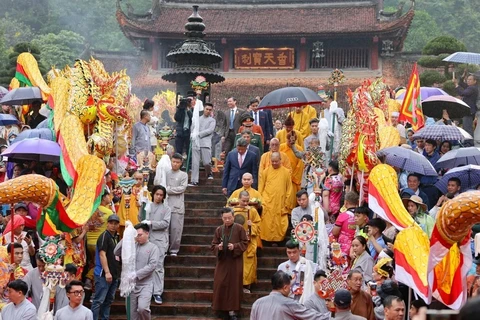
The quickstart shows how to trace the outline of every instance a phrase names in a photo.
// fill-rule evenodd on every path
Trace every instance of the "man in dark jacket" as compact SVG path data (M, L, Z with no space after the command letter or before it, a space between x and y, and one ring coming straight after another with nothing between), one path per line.
M189 97L185 99L181 99L177 107L176 112L174 116L176 123L175 151L179 154L188 153L190 140L190 130L192 123L192 110L196 102L195 97Z
M459 80L458 84L456 79L454 79L457 94L461 96L463 101L470 106L470 115L464 116L463 119L463 129L473 136L473 120L476 114L477 110L476 102L477 102L478 93L477 80L475 76L471 74L466 77L466 83L464 82L464 78L466 75L466 71L465 69L464 76Z

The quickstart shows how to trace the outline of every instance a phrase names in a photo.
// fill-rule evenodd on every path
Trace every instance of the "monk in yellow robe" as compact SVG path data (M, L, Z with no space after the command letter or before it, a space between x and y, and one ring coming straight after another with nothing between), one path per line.
M243 284L245 293L250 293L250 285L256 282L257 278L257 258L256 254L257 250L257 240L260 235L260 225L261 219L257 211L254 207L249 206L250 197L247 191L244 190L239 193L239 204L234 210L235 222L239 223L243 221L242 225L246 231L248 240L247 250L243 254ZM238 219L237 216L242 216L244 219Z
M302 106L304 112L306 112L308 116L310 122L311 119L317 118L317 111L313 106L309 105L304 105L306 106Z
M271 154L271 166L264 170L264 178L260 181L259 190L263 199L263 207L262 220L260 226L260 233L261 239L265 241L276 242L283 241L288 227L288 215L290 212L288 206L288 200L292 191L291 175L289 170L282 166L280 155L277 151Z
M285 129L282 129L277 132L276 137L280 142L280 144L282 143L286 143L287 141L287 136L291 131L295 132L297 137L298 137L298 142L302 147L303 145L303 134L299 131L294 129L295 123L295 122L290 115L289 115L285 121L284 123ZM307 120L307 124L309 125L309 120Z
M251 187L254 181L253 178L252 174L248 173L244 173L242 177L242 187L234 191L230 197L227 201L227 207L232 200L233 199L240 199L240 194L242 191L246 191L249 195L251 200L253 199L257 199L260 204L262 203L262 199L261 195L258 191Z
M280 151L286 154L289 159L290 163L292 167L291 171L292 189L291 197L288 201L289 207L291 209L297 207L296 194L301 188L303 172L304 172L304 164L303 160L297 157L292 147L295 144L296 149L299 151L303 151L303 147L295 143L295 138L293 132L292 132L287 142L280 145Z
M261 158L260 161L258 173L259 179L259 184L262 179L263 171L267 168L271 166L271 154L274 152L279 152L280 154L281 160L281 164L286 168L291 171L291 166L290 161L286 154L282 152L280 152L280 143L278 139L277 138L273 138L270 142L270 148L269 152L264 153Z
M295 124L293 128L301 134L303 139L307 138L311 134L309 122L312 118L316 118L316 111L310 106L303 106L297 108L293 111L288 114L293 120ZM310 110L313 109L313 113L312 110Z

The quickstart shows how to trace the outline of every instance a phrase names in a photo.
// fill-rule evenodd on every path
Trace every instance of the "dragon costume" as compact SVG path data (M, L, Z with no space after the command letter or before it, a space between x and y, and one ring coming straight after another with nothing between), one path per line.
M37 226L39 232L44 236L57 235L60 231L69 232L79 226L85 224L99 205L104 186L105 163L114 152L118 157L126 152L126 136L132 120L127 111L131 95L131 86L130 79L124 71L110 74L106 72L102 63L92 58L88 61L76 60L73 67L66 67L63 71L53 70L49 73L49 84L45 82L39 70L37 62L29 52L18 55L16 75L10 85L11 89L21 86L35 86L39 87L47 107L52 111L48 119L49 126L61 148L60 162L62 175L68 186L72 188L72 198L68 199L60 193L57 185L50 179L37 175L25 175L0 184L0 203L15 203L21 201L32 201L44 207ZM116 143L113 137L117 137Z

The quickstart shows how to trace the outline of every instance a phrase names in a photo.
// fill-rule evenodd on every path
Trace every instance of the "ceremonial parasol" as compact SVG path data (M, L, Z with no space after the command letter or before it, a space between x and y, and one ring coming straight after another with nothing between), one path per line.
M438 169L445 168L455 168L462 165L467 165L471 164L476 165L480 165L480 150L475 147L468 147L462 148L452 150L443 155L437 162L434 167Z
M466 138L456 126L448 125L431 125L425 127L421 129L413 135L413 139L431 139L443 141L462 141L470 139L474 139L470 136Z
M480 184L480 166L474 165L467 165L465 166L459 167L449 170L435 185L442 193L447 194L447 188L448 180L454 177L460 179L461 183L461 192L474 188Z
M442 95L444 96L448 96L448 93L439 88L431 87L420 87L420 91L421 101L423 101L432 96ZM405 91L407 90L403 90L396 94L395 99L399 100L403 100L405 96ZM423 104L422 102L422 106L423 108Z
M431 163L422 155L409 149L401 147L396 146L383 149L378 151L376 155L385 155L385 162L390 165L407 171L417 173L422 175L431 176L437 176L437 173Z
M317 93L310 89L302 87L288 87L284 88L278 89L269 93L263 98L258 107L258 109L272 109L279 108L298 107L310 104L319 104L325 101L317 94Z
M21 88L14 89L10 91L0 100L0 104L9 105L27 105L39 100L42 101L42 96L39 87L19 87Z
M10 114L0 114L0 126L5 126L9 125L18 124L19 122L19 120L14 116Z
M422 108L423 112L426 116L433 117L438 119L442 117L443 110L447 110L448 114L450 118L460 118L471 114L471 110L469 106L463 101L454 97L446 95L434 95L436 96L431 96L422 102Z
M7 148L1 155L9 158L9 160L22 160L44 162L58 162L61 152L60 146L56 142L37 138L33 138L31 139L27 139L14 143Z
M469 64L473 64L480 65L480 55L479 53L467 52L456 52L443 59L443 61L450 62L460 63Z

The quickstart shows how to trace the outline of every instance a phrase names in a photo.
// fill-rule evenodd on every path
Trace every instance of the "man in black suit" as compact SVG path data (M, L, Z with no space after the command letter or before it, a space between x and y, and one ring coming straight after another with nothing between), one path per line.
M266 145L268 145L272 134L270 129L268 116L266 112L262 110L257 110L259 103L257 99L254 99L250 101L250 106L251 112L250 112L254 119L254 124L259 125L262 129L263 134L264 138L263 145L264 143L264 150Z
M247 151L248 144L246 140L240 137L237 142L236 150L233 150L227 155L224 167L222 183L222 191L224 195L230 196L234 191L242 186L242 177L244 173L251 173L254 179L253 189L257 187L256 183L258 176L258 162L257 155L251 151Z
M226 113L228 126L229 130L226 132L224 146L224 150L225 154L232 150L234 146L235 140L235 136L238 132L241 125L241 117L245 110L237 108L237 103L235 97L229 97L227 100L227 104L229 109Z

